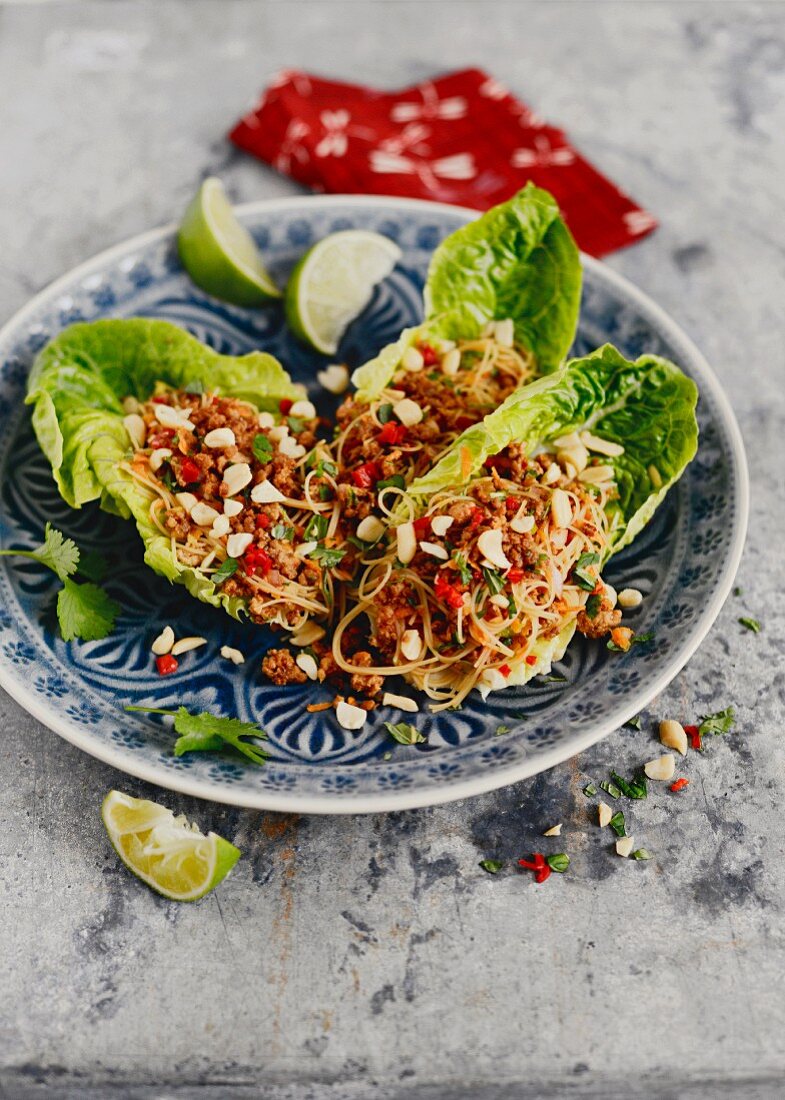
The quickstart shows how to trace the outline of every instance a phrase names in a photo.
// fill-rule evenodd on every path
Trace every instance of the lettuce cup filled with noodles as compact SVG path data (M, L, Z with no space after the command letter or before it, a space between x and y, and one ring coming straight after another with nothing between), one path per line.
M104 509L134 521L145 546L145 563L167 579L185 585L192 595L233 615L296 631L330 617L337 562L330 546L338 521L333 463L316 433L319 423L315 408L274 357L258 352L237 358L217 354L178 327L163 321L132 319L72 325L40 353L31 372L27 401L33 405L33 425L62 497L75 509L96 500Z
M590 637L609 637L615 647L628 649L633 632L622 625L615 594L600 576L605 563L640 532L695 453L697 445L696 386L672 362L650 355L630 362L608 345L517 390L496 410L465 431L427 473L403 487L384 491L377 541L367 547L352 595L352 607L334 631L332 657L338 667L345 668L353 631L361 628L376 659L362 674L381 679L400 674L431 698L434 711L457 706L475 687L484 695L547 672L561 658L576 630Z

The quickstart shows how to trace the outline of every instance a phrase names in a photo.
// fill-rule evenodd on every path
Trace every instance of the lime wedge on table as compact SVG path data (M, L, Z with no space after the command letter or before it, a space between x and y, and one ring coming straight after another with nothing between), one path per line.
M214 833L203 835L181 815L175 817L172 811L149 800L137 799L112 789L105 798L102 807L102 819L112 844L120 858L131 872L153 889L167 898L178 901L193 901L209 893L229 872L241 855L239 849Z
M281 293L265 269L258 249L248 230L237 220L219 179L207 178L186 211L178 233L178 246L181 259L188 273L196 284L214 296L236 305L255 306L264 304L272 298L279 298Z
M286 290L285 303L287 319L294 333L324 354L334 354L347 327L369 303L375 286L390 274L401 255L400 249L393 241L377 233L361 230L346 230L329 235L311 248L296 265Z

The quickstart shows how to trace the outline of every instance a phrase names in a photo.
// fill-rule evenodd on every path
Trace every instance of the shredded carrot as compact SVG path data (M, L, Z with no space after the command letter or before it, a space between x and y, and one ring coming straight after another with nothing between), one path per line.
M307 705L306 710L309 712L314 713L332 709L334 703L330 702L323 702L325 703L311 704Z
M624 627L616 627L611 632L611 638L615 645L626 652L630 648L633 632L630 628Z

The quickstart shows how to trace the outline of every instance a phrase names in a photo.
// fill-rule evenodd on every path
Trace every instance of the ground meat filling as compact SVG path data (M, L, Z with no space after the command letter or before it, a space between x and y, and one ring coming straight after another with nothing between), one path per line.
M308 678L306 674L297 664L291 652L285 649L270 649L262 661L262 670L266 677L278 686L285 686L291 684L304 684Z

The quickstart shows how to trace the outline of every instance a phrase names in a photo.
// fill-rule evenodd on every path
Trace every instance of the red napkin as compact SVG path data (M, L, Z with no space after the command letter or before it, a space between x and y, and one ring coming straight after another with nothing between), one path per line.
M494 79L478 69L466 69L393 93L318 78L302 71L284 70L272 81L257 106L236 125L229 136L235 144L316 191L370 193L424 198L484 210L510 197L530 179L553 194L580 247L597 257L643 238L656 227L656 219L630 199L572 148L562 130L549 126Z

